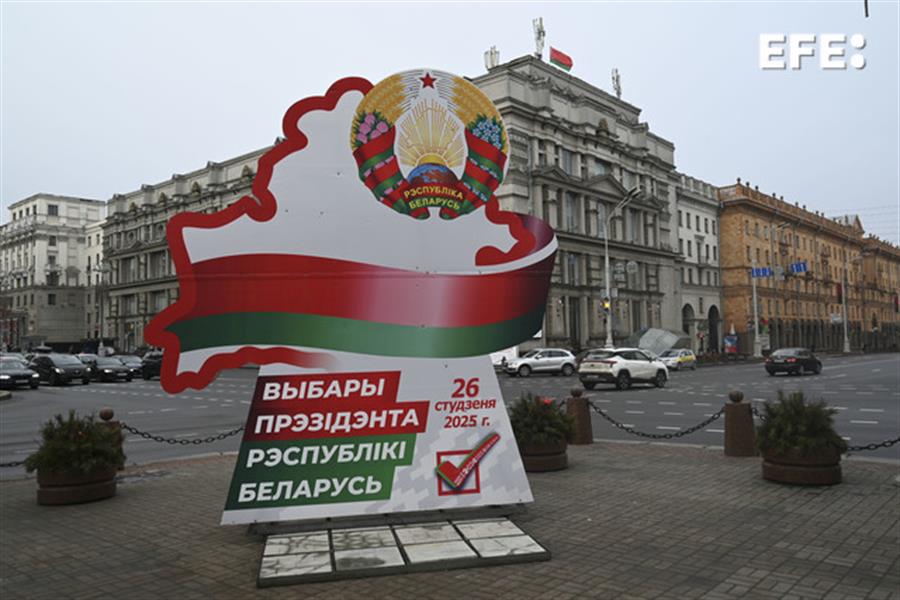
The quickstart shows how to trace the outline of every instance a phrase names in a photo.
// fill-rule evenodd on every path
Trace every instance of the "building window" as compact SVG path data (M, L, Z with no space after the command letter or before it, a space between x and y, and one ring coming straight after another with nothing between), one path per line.
M597 203L597 232L599 238L606 238L607 234L606 227L606 220L607 216L606 211L606 206L603 202L599 201Z
M750 246L746 246L746 258L749 263L752 260L751 255L751 250Z
M579 262L579 256L574 253L567 253L566 258L567 275L568 283L571 285L580 285Z
M689 240L687 242L687 254L689 257L692 256L692 242L693 241Z
M700 216L698 215L694 218L696 218L695 225L696 223L696 229L699 233L700 229Z
M577 232L577 225L576 202L575 194L570 192L565 192L563 208L564 208L564 221L567 231L572 232Z
M679 239L679 254L684 254L684 241L683 239Z
M58 216L58 205L52 204L48 204L47 207L47 212L48 216Z
M543 166L547 165L546 142L542 140L538 140L538 165Z
M690 214L688 213L686 213L686 225L687 229L691 229L691 221Z
M761 260L760 253L760 248L757 247L755 250L756 256L756 263L759 264Z
M574 175L574 160L573 153L569 150L565 148L561 148L561 167L567 174Z
M57 237L52 235L48 237L48 245L52 247L56 247L57 245Z
M744 223L744 232L747 237L748 235L749 237L750 231L749 221L745 220Z
M705 246L705 257L708 261L710 257L710 247L707 243Z
M688 282L689 284L693 284L693 270L692 268L688 268Z
M714 219L711 223L712 227L712 234L715 235L716 233L716 222Z
M56 305L57 303L57 299L56 294L52 293L48 293L47 300L47 304L51 306Z
M681 210L679 210L678 213L678 222L679 226L683 226L683 214Z
M708 218L704 218L704 231L705 233L709 233L709 220Z

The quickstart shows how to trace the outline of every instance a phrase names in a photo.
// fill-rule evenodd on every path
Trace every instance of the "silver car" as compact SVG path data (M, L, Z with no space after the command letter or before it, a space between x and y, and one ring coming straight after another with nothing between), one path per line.
M576 357L567 350L555 348L542 348L532 350L518 358L508 361L504 370L509 374L527 378L531 373L560 373L565 376L570 376L576 371Z

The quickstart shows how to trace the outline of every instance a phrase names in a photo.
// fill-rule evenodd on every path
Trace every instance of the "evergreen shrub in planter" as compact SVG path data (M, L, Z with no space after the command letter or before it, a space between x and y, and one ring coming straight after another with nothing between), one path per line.
M25 465L28 472L37 471L38 488L37 499L38 504L71 504L107 498L116 494L116 472L119 465L124 464L125 457L122 449L120 432L104 423L96 420L93 415L80 417L71 409L67 418L59 414L44 424L41 430L42 442L38 450L26 458Z
M535 472L560 470L567 468L567 442L572 440L574 433L574 419L563 412L552 400L538 397L526 392L510 409L510 420L526 472Z
M848 449L846 443L834 429L833 415L837 412L827 407L823 401L811 402L806 400L803 392L793 392L786 395L780 390L776 404L766 403L763 422L756 431L757 446L763 458L762 469L764 479L785 483L804 485L830 485L841 482L840 455Z

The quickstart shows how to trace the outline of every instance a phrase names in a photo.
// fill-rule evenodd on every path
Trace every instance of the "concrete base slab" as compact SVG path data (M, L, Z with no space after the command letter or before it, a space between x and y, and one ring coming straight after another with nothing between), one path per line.
M402 573L453 569L546 560L550 560L550 552L507 518L484 519L403 524L353 529L326 529L268 536L264 547L257 583L259 587L264 587Z

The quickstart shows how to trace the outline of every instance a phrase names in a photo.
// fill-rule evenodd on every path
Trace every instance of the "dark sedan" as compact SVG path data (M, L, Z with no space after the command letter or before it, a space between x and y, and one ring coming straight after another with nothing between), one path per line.
M126 381L131 381L133 377L131 369L120 361L111 357L98 357L94 365L94 370L93 377L99 381L103 382Z
M819 374L822 370L822 363L810 350L803 348L784 348L773 351L765 362L765 368L770 377L780 372L785 372L789 374L803 375L807 373Z
M154 377L160 376L161 366L163 355L162 351L150 351L145 354L142 361L142 375L143 379L148 380Z
M133 355L116 355L113 357L129 368L133 376L142 376L142 361L140 357Z
M90 376L86 366L74 355L50 353L52 354L37 354L28 366L37 372L41 381L45 381L51 385L61 385L73 381L80 381L85 385L90 382Z
M29 386L33 389L37 388L39 384L39 375L34 371L28 368L23 361L15 358L7 357L0 357L0 388L15 388L18 386Z

